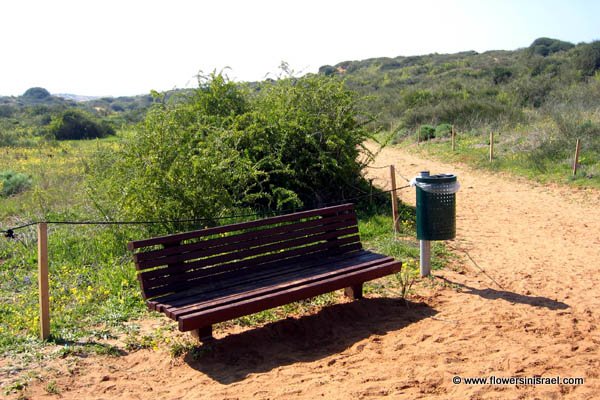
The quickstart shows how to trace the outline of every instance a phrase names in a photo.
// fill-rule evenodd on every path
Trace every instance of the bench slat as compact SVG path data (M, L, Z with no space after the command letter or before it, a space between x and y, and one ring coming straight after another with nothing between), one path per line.
M225 237L206 241L202 243L194 243L193 251L189 251L183 246L176 247L182 250L180 253L167 256L137 261L138 269L142 271L146 269L166 265L180 263L190 260L207 257L234 251L240 251L264 245L278 243L284 243L292 239L305 237L344 228L356 226L348 220L339 221L336 217L328 220L328 224L298 230L286 229L278 229L288 227L279 227L277 229L271 229L265 232L261 231L251 232L247 234ZM174 247L165 249L172 252Z
M310 274L310 271L303 273L305 269L327 267L333 263L341 265L355 263L359 260L367 261L371 259L380 258L385 256L362 250L342 255L331 254L312 258L300 257L288 261L272 263L258 271L248 274L240 275L235 272L219 277L218 281L199 282L194 288L187 291L177 293L173 295L152 299L161 304L176 307L180 307L192 303L209 300L213 298L250 289L251 288L279 280L286 276L299 273Z
M327 265L323 265L309 269L305 268L269 279L260 280L240 286L236 292L230 294L224 293L215 293L213 299L198 301L192 304L178 306L164 303L160 310L173 319L198 311L215 307L286 289L292 287L359 269L386 263L392 261L392 258L371 253L343 262L334 262Z
M232 249L228 252L218 253L203 258L191 260L186 262L148 271L143 271L139 273L142 280L146 285L151 285L154 280L163 280L168 277L179 277L184 274L192 272L203 268L206 273L211 274L222 272L219 265L228 262L252 258L255 265L261 262L260 255L276 254L285 255L285 251L326 241L327 247L336 247L336 244L341 243L344 238L339 238L340 236L355 235L350 237L355 239L358 232L358 227L352 227L328 233L323 233L307 237L302 237L283 242L278 242L250 248L238 250ZM311 251L308 247L306 250Z
M343 205L335 206L289 214L252 221L226 225L178 234L171 235L129 242L127 246L129 250L132 250L145 247L159 245L175 243L179 243L184 240L234 231L251 229L263 226L299 220L315 216L332 215L338 213L354 213L354 204L345 204Z
M147 302L151 310L161 311L154 306L157 304L168 303L181 300L184 305L186 302L186 297L193 293L200 299L205 299L214 296L214 292L225 288L229 282L233 282L236 280L243 280L247 281L254 280L253 276L261 276L271 274L278 270L285 272L285 268L291 265L300 267L313 264L319 260L343 260L354 257L359 253L364 251L359 243L355 243L350 245L344 246L345 250L342 254L339 249L329 250L325 250L309 254L303 254L281 260L277 260L263 263L260 270L252 270L252 274L240 274L238 270L229 271L214 277L207 277L206 280L196 280L193 288L185 291L178 292L156 297Z
M227 244L242 243L254 239L259 236L272 236L276 234L288 232L293 232L326 225L337 224L347 222L347 226L354 226L358 224L355 215L351 214L343 214L303 221L297 221L283 226L261 227L262 229L245 232L227 236L210 239L205 239L195 242L189 243L185 243L172 247L167 247L156 250L150 250L134 254L134 261L140 270L152 266L143 262L147 260L158 259L179 254L192 252L196 250L204 250L209 248L213 248Z
M298 286L229 304L181 316L178 321L180 331L186 331L193 330L201 327L232 319L285 304L354 285L397 272L401 269L401 263L396 260L391 262L349 272L308 283Z
M264 246L268 249L253 249L241 252L242 254L231 253L214 257L210 261L202 260L179 265L177 269L181 273L170 275L161 275L160 270L152 271L145 274L152 274L155 281L151 281L149 277L142 275L140 278L146 298L154 297L163 294L180 290L185 290L193 280L235 270L239 270L251 268L259 268L263 263L311 253L310 252L328 250L338 246L342 252L345 245L361 242L357 234L334 241L311 244L315 241L298 239L291 241L290 245L300 246L307 245L303 247L290 249L282 249L278 246ZM319 235L322 240L335 238L338 233ZM217 263L224 264L209 268L202 268ZM265 251L276 251L285 250L274 253L265 255ZM357 228L351 228L352 231L357 232ZM172 267L169 272L173 271Z

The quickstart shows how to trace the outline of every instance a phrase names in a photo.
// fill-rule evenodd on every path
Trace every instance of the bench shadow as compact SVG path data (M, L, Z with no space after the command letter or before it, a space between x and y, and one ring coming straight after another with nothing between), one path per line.
M464 290L464 293L476 295L489 300L503 299L510 302L524 304L536 307L544 307L553 310L563 310L570 307L568 304L545 297L524 295L504 290L497 290L489 288L483 289L477 289L464 284L455 282L443 277L437 276L436 278L443 280L449 284L454 285Z
M342 352L356 343L373 335L381 335L401 329L413 323L435 315L437 311L423 303L405 303L403 299L376 298L359 300L351 303L337 304L323 308L316 314L295 318L291 317L237 334L232 334L205 345L200 345L186 353L184 360L189 366L222 384L229 384L244 380L249 374L267 372L279 367L300 362L312 362Z

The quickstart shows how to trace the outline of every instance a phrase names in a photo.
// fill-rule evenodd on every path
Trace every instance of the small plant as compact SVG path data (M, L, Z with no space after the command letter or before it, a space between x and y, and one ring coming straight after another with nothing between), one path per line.
M435 137L450 137L452 129L452 125L446 123L442 123L437 126L435 130Z
M60 391L56 382L52 380L46 385L45 390L47 393L56 395L60 394Z
M419 129L419 134L418 132L419 137L419 141L423 141L431 139L436 137L436 129L434 126L428 125L421 125Z
M28 189L31 185L31 177L25 174L21 173L17 173L11 170L8 170L0 172L0 197L9 197L23 192Z
M404 263L402 270L394 275L398 282L400 291L400 297L406 301L407 296L411 291L412 287L416 280L418 276L418 271L415 260L409 260Z
M170 345L169 350L170 354L172 358L177 358L182 356L185 354L194 352L194 350L197 346L193 344L188 341L176 341Z
M9 395L21 392L28 386L28 382L21 380L16 380L4 388L4 394L8 396Z

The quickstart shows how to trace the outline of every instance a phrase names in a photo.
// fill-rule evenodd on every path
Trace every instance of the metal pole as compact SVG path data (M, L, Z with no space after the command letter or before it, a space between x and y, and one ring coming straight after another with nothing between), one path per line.
M425 240L420 240L420 275L423 277L429 276L431 269L431 241ZM426 177L430 176L429 171L420 171L420 177Z
M431 269L431 241L425 240L420 240L420 273L422 277L426 277L430 275Z

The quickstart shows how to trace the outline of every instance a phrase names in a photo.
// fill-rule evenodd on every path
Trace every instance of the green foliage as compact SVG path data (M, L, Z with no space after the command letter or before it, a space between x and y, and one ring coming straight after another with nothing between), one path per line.
M81 99L77 96L64 95L68 98L52 96L44 88L30 88L23 96L13 97L0 97L0 147L10 146L29 147L54 138L49 132L51 122L57 123L63 118L63 114L68 111L77 114L76 119L80 118L80 114L85 115L84 119L91 120L92 124L86 123L79 127L88 128L87 136L93 136L98 134L105 135L113 131L113 126L125 126L142 120L148 107L154 102L153 98L149 95L130 97L104 98L77 102L72 99ZM174 91L164 94L168 98L179 92Z
M103 209L115 209L115 217L131 219L206 219L206 224L215 223L215 217L257 210L286 210L302 207L313 207L365 193L368 186L361 174L362 164L357 161L361 153L369 159L370 155L361 145L370 135L362 126L366 120L360 120L357 97L338 80L315 75L261 83L254 91L228 80L223 74L214 74L201 78L198 90L155 105L134 132L126 137L124 146L117 152L105 152L91 168L98 178L92 183L99 201L104 203ZM167 224L156 229L177 230L185 227Z
M443 123L438 125L435 129L435 137L441 138L444 137L449 137L451 136L452 126L451 124Z
M114 130L106 121L98 121L88 113L74 109L68 109L52 119L48 128L50 134L58 140L72 140L100 138L115 134Z
M326 66L321 66L318 71L320 75L321 74L322 74L326 76L330 76L334 74L336 72L336 68L332 66L328 65L324 65Z
M25 98L36 100L42 100L46 99L51 96L49 92L45 89L40 87L32 87L34 88L29 88L23 95L24 99Z
M422 140L429 140L435 138L436 127L429 125L421 125L419 129L419 139Z
M560 40L542 37L535 40L530 46L528 50L531 55L538 55L544 57L548 56L554 53L570 50L571 48L575 47L574 44Z
M15 195L20 193L30 188L31 184L31 177L25 174L21 173L17 173L11 170L8 170L0 172L0 197L7 197Z
M581 80L582 76L593 76L598 67L595 43L574 45L570 43L554 39L540 38L527 48L513 51L465 52L453 54L432 54L419 56L387 58L383 57L357 61L346 61L333 66L335 76L343 76L349 87L370 98L369 102L365 104L365 111L378 114L378 118L370 127L392 131L415 131L422 124L436 125L444 122L451 123L461 130L472 130L484 127L517 126L539 117L534 111L539 110L541 115L554 113L553 108L574 98L581 99L579 103L590 110L598 103L587 99L579 93L591 94L590 99L595 99L594 91L595 79ZM332 69L324 67L319 73L331 73Z
M600 41L595 41L589 44L585 44L580 47L575 60L577 67L585 76L592 76L598 70L600 70Z
M511 70L507 68L503 67L495 67L493 70L493 81L495 85L502 84L508 82L510 78L511 78L513 74Z

